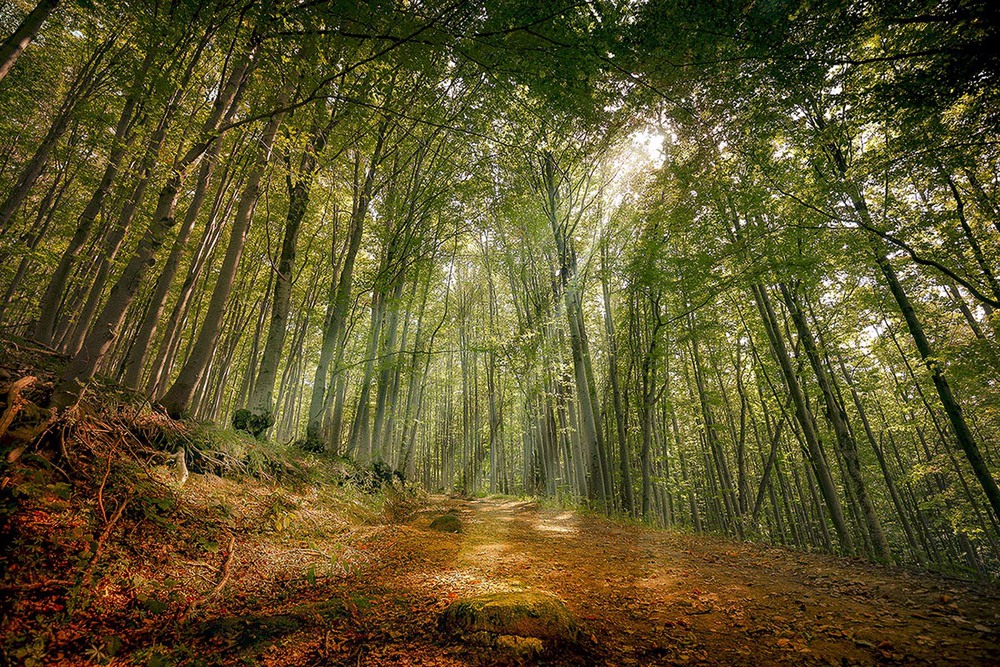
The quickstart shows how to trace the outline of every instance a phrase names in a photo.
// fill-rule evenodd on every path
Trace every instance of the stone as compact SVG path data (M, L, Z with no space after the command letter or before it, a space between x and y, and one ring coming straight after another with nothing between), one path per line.
M461 519L454 514L449 513L437 517L430 523L429 528L436 531L442 532L459 533L463 532L463 525Z
M568 642L576 639L578 634L577 623L565 604L558 597L546 592L526 590L522 591L502 592L455 600L443 613L439 620L439 627L450 634L476 638L485 636L497 644L525 644L515 638Z

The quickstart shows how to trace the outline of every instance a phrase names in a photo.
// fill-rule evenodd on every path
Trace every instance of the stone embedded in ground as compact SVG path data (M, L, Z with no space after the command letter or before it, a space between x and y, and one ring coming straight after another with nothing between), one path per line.
M455 600L443 613L439 620L440 629L449 633L463 636L473 642L501 647L517 647L537 651L541 649L541 640L562 641L574 641L578 633L576 621L563 602L553 594L537 591L515 591L490 594L469 598Z
M459 533L463 531L463 525L459 517L454 514L445 514L435 518L429 525L430 529L443 532Z
M523 637L512 635L499 635L482 632L462 636L463 641L478 648L489 649L496 658L498 664L507 664L512 658L517 662L537 657L544 651L545 647L543 640L535 637Z

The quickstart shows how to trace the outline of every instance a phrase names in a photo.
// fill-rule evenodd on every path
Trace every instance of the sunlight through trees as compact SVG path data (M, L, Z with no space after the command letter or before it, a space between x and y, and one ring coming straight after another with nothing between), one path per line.
M141 393L173 417L217 422L321 455L383 463L433 490L546 496L647 522L974 575L1000 573L1000 198L999 6L964 2L683 3L670 0L565 2L220 0L188 2L14 0L0 9L0 334L53 349L66 357L50 407L75 410L103 376Z

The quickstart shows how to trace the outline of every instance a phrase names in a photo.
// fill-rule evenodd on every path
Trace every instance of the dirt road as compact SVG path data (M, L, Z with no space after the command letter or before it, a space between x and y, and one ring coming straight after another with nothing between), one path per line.
M489 665L504 661L500 654L446 640L436 628L437 615L456 597L515 588L541 589L560 596L579 619L584 638L578 646L562 646L527 662L556 665L730 665L807 664L854 665L1000 665L1000 601L997 590L861 562L742 544L718 538L671 533L621 525L573 512L543 509L526 502L441 500L436 508L410 525L389 527L371 536L372 557L358 575L307 594L347 600L347 609L322 628L296 632L254 652L256 660L278 664L422 665ZM438 533L425 529L432 515L450 509L464 520L465 534Z

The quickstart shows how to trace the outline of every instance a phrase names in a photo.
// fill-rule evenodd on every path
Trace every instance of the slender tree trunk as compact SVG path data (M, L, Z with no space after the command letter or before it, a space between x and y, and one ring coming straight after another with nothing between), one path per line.
M14 32L0 44L0 82L7 75L20 56L37 34L42 25L52 12L59 4L60 0L40 0L38 4L33 8Z
M254 386L248 401L248 408L255 416L272 421L274 412L273 392L286 335L290 310L290 302L294 276L296 248L301 223L304 217L309 195L299 185L292 190L280 254L276 268L272 301L272 308L265 345Z
M292 177L288 178L289 201L280 256L277 263L272 300L272 308L267 337L256 379L248 400L248 409L258 420L273 421L273 395L278 366L285 341L299 230L305 217L310 200L312 185L320 155L326 145L328 136L336 121L335 113L324 127L315 127L298 167L298 177L293 184Z
M364 368L358 401L348 440L348 453L364 465L370 462L372 452L370 408L371 387L374 379L374 371L384 317L385 297L377 285L373 290L368 345L364 362Z
M738 535L742 536L742 530L738 516L738 507L734 491L734 487L728 463L720 440L716 422L708 397L697 333L695 329L693 313L688 315L691 337L691 345L692 367L703 423L706 443L717 473L724 509L724 522L727 528L733 528Z
M125 360L122 381L124 385L133 389L139 388L143 365L164 310L170 289L204 201L221 146L220 141L215 143L201 163L192 198L188 205L187 212L179 228L170 252L158 277L149 303L128 355Z
M145 79L153 61L154 50L150 48L132 84L115 129L115 134L103 175L96 189L78 219L75 231L40 301L40 316L35 328L34 338L44 344L51 345L55 328L59 302L65 290L67 280L79 254L90 235L92 227L117 176L121 162L131 141L131 130L134 124L136 110L145 87Z
M901 313L923 363L927 368L951 427L952 433L970 465L990 505L994 521L1000 520L1000 490L967 423L960 404L955 397L949 383L944 374L943 364L935 358L921 323L888 257L885 241L875 233L877 226L870 212L862 190L848 178L848 165L847 160L840 148L835 145L830 148L829 156L841 179L844 190L859 218L867 230L876 262Z
M0 301L0 322L4 321L4 316L34 260L33 253L43 239L45 239L56 212L59 208L69 186L73 181L73 175L67 175L67 169L58 170L48 191L40 204L33 227L34 231L26 243L28 252L22 257L8 287Z
M597 392L592 392L586 366L584 337L576 261L566 227L560 219L560 203L559 184L562 176L551 153L545 152L542 157L541 194L545 197L543 209L547 215L557 252L557 277L553 282L554 298L562 300L568 327L579 417L582 448L581 455L587 459L589 470L588 497L606 510L609 505L601 450L602 440L598 432L599 424L592 398Z
M386 444L389 440L390 435L387 423L387 414L391 411L394 401L392 390L393 378L399 375L399 364L397 356L397 343L400 302L403 287L402 283L397 283L389 299L387 321L383 334L382 351L379 363L380 368L372 432L372 455L374 460L386 461ZM413 282L416 290L417 283Z
M133 207L129 212L125 213L114 228L110 232L105 240L104 249L100 259L98 271L90 287L86 301L74 325L68 330L68 334L60 343L59 347L62 352L71 356L79 352L99 305L114 262L123 244L134 209Z
M331 316L327 320L324 333L320 359L316 369L309 406L306 440L314 447L322 449L322 429L328 386L331 390L334 383L329 380L331 362L333 362L333 378L338 373L343 353L342 341L346 332L347 318L353 282L353 271L363 234L364 224L375 183L375 179L382 157L382 151L388 125L388 120L381 126L374 150L363 179L360 175L362 161L359 154L355 163L355 198L349 228L347 246L334 297Z
M619 460L621 479L621 496L622 506L626 514L634 515L635 511L630 458L627 443L627 432L625 420L625 413L620 385L618 363L618 347L613 318L606 244L602 249L602 290L604 302L604 319L608 345L609 378L611 383L614 417L619 454Z
M195 252L189 263L185 278L169 318L163 327L163 333L157 353L152 362L146 387L146 395L155 399L165 393L173 367L177 360L184 326L194 301L203 272L211 273L211 268L224 225L237 205L245 181L244 177L234 177L231 184L225 180L219 183L216 198ZM192 321L198 323L197 315ZM201 283L208 283L207 277Z
M243 251L254 208L260 193L260 184L270 160L274 138L281 120L281 114L275 114L268 121L264 129L254 167L247 180L230 232L229 243L203 323L189 356L173 384L160 400L161 405L175 418L185 415L189 410L194 392L202 379L221 332L221 325Z
M135 253L112 289L104 308L78 352L67 366L57 383L50 401L52 407L67 407L75 403L86 385L92 378L117 334L123 318L155 256L175 222L174 214L185 174L197 164L218 137L217 131L222 117L230 105L235 103L240 92L247 83L252 66L256 45L252 45L245 57L232 71L221 89L214 113L206 120L200 139L177 161L159 195L152 219L139 243Z
M848 372L843 359L838 356L837 360L843 377L846 383L869 443L875 453L888 491L912 553L922 565L926 563L926 557L918 544L909 519L884 455L882 448L876 439L863 404L852 377Z
M779 287L802 345L818 382L826 406L826 414L833 428L839 451L843 459L848 483L858 504L872 542L875 558L886 562L891 559L891 553L861 471L857 444L850 432L847 415L843 406L838 400L829 377L823 365L820 354L797 297L784 283Z
M46 134L20 175L17 182L0 205L0 230L5 234L10 233L12 220L15 213L28 196L33 186L46 167L52 152L68 128L76 110L81 103L90 96L106 70L100 70L101 63L115 42L114 36L98 46L85 64L79 70Z
M753 288L756 302L766 329L773 353L785 380L786 386L795 408L795 413L803 435L820 490L841 544L847 553L854 553L854 544L846 523L834 481L829 471L814 425L814 421L795 373L768 297L763 287L756 284ZM821 525L825 527L820 516Z
M950 384L946 378L941 362L934 357L931 347L913 307L900 282L885 252L883 242L873 240L875 247L876 261L903 316L904 320L922 360L928 370L950 424L954 436L970 465L987 498L995 520L1000 520L1000 490L982 455L980 448L967 424L961 406L953 394Z

